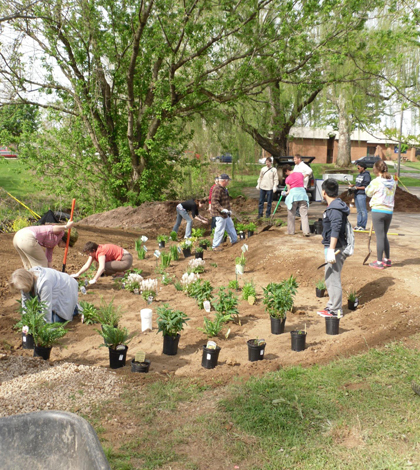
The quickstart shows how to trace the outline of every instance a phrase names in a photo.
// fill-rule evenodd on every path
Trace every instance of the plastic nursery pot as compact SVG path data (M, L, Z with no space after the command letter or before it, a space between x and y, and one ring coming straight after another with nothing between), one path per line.
M326 317L325 320L326 330L326 334L329 335L338 335L339 333L339 327L340 319L335 317Z
M279 318L275 318L270 316L271 326L271 333L275 335L281 334L284 333L285 325L286 318L281 319Z
M136 362L134 358L131 362L131 372L146 373L148 373L151 362L151 361L146 359L144 362Z
M320 289L316 288L316 297L320 298L324 297L325 294L325 290L327 289Z
M357 298L353 301L348 300L348 309L353 311L356 310L359 303L359 299Z
M241 231L240 233L239 231L239 238L242 239L246 239L246 235L245 232Z
M207 250L208 246L205 244L199 244L199 247L203 248L203 250Z
M34 349L34 339L32 335L30 334L26 334L22 333L22 348L25 349Z
M264 355L265 349L266 344L259 345L255 345L254 341L256 340L252 339L247 341L248 347L248 358L250 362L253 362L264 359Z
M33 357L41 357L45 360L49 360L50 358L51 351L52 347L40 347L35 345L34 348L34 352Z
M120 349L115 349L109 348L109 355L110 367L111 369L115 369L123 367L126 365L126 358L128 347L129 346L123 345L117 346L117 348L122 348Z
M323 224L322 220L319 220L314 223L314 233L317 234L322 234L323 228Z
M178 333L176 337L168 336L163 336L163 354L170 355L176 355L178 350L178 347L180 336Z
M184 257L186 258L190 256L191 256L191 248L186 248L182 250L183 252Z
M205 346L207 345L203 345L202 364L201 362L202 367L206 368L207 369L212 369L216 367L218 362L219 352L220 354L221 347L217 346L216 345L216 349L210 349Z
M249 229L248 234L248 238L254 235L254 231L250 231Z
M195 256L195 258L198 259L203 259L203 257L204 253L202 252L197 253L196 251Z
M310 233L314 234L315 232L315 225L313 224L311 224L309 225Z
M160 241L159 243L158 241L159 248L165 248L166 242L164 241Z
M302 351L305 349L306 337L307 333L300 331L291 331L291 349L294 351Z

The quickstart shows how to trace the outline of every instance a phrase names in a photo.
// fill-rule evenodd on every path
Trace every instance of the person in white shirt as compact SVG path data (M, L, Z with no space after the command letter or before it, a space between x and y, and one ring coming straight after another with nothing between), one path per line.
M266 217L270 217L271 213L271 209L273 197L273 193L277 191L278 181L278 176L277 169L272 167L272 161L270 157L266 157L266 166L261 169L256 188L260 190L259 205L259 213L258 218L263 217L265 199L267 199Z
M295 168L294 166L293 172L298 172L303 174L304 176L304 184L305 190L308 186L309 180L313 173L310 167L302 161L302 159L301 155L297 154L294 157Z

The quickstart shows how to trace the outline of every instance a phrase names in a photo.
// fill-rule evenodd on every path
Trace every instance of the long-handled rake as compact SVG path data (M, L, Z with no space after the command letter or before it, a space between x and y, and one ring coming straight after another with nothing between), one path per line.
M373 229L373 221L371 221L371 226L369 231L368 248L368 253L363 262L363 265L366 265L366 263L369 258L372 251L371 248L371 241Z

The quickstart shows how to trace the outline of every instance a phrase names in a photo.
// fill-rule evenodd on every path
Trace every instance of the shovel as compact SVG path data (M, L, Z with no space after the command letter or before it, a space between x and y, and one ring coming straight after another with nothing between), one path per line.
M324 263L317 267L319 268L316 269L320 269L320 268L325 266L330 263L326 262ZM340 250L336 250L334 254L336 255L340 253Z
M371 221L371 225L369 233L368 246L368 253L363 262L363 265L365 265L370 256L370 255L372 251L370 245L371 247L371 241L373 229L373 221Z
M273 222L274 216L281 201L283 196L281 195L274 211L270 219L270 223L267 226L262 229L260 233L264 232L268 230L273 226Z

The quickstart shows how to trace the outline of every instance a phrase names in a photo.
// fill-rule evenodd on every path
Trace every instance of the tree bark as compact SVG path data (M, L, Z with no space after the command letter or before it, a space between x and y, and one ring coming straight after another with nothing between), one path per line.
M336 104L339 112L338 129L339 134L338 145L338 152L336 164L340 167L345 167L350 166L351 162L351 122L346 110L346 100L342 91L340 93L338 100Z

